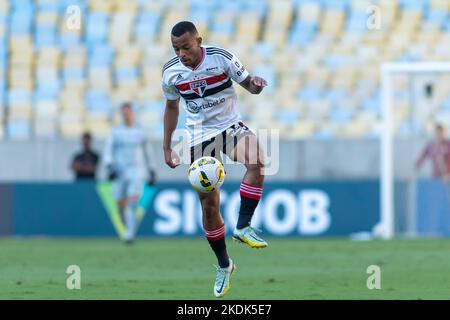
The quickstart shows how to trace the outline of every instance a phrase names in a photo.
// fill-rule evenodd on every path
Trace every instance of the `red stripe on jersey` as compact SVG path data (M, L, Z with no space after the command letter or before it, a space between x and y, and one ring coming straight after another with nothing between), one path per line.
M186 83L184 83L176 85L176 88L181 91L186 91L191 89L190 84L194 82L198 82L201 81L206 80L207 85L211 85L227 79L228 76L224 73L222 73L222 74L210 77L197 80Z

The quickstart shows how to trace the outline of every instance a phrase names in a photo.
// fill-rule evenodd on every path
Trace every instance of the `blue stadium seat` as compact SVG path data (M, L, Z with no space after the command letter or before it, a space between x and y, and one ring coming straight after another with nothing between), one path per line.
M11 104L22 103L26 103L30 101L30 92L26 90L22 89L10 89L8 92L8 103Z
M36 27L35 34L35 45L37 49L48 46L53 46L55 45L57 40L56 35L56 30L55 26L43 25L41 25Z
M350 56L346 56L335 54L330 54L325 57L323 61L324 65L325 66L330 70L334 70L340 66L348 64L352 64L352 59L354 59Z
M197 23L203 23L207 25L209 25L212 18L212 13L215 11L206 11L205 9L201 11L196 8L191 8L190 14L189 15L189 19L190 21L194 21Z
M348 93L342 90L335 89L331 89L327 91L325 96L327 100L328 100L333 104L337 104L338 102L343 100L348 94Z
M375 95L363 101L363 110L365 111L378 112L378 114L381 110L380 101L379 95Z
M430 10L428 14L425 18L429 21L439 25L439 26L444 27L445 27L446 22L449 20L449 13L445 11L441 10Z
M429 0L399 0L399 4L403 9L408 10L415 10L423 12L421 13L426 13L428 9L428 4Z
M61 88L59 81L47 81L44 83L45 82L40 83L35 91L33 96L34 102L35 103L38 101L56 100L59 94L59 92Z
M445 21L443 26L446 31L449 32L450 30L450 19L446 19L446 21Z
M263 58L267 60L272 59L273 55L274 57L275 50L271 44L266 42L259 42L255 43L252 49L254 54L256 54L263 57Z
M333 11L346 11L348 8L350 1L348 0L321 0L322 8L323 6L326 10Z
M61 34L61 36L59 38L59 45L63 51L65 51L69 50L74 47L78 46L81 44L81 40L79 36L77 34L71 33L67 33L65 34Z
M352 120L354 117L354 113L351 109L347 108L346 109L342 108L335 108L337 109L333 109L330 115L330 118L331 122L339 124L345 124Z
M258 0L246 0L248 1L244 1L242 9L246 11L252 11L256 12L263 18L267 15L268 7L267 2Z
M139 75L138 70L135 68L118 68L120 69L116 69L115 74L116 80L117 82L121 82L125 80L137 79Z
M0 42L0 69L2 69L6 67L8 59L8 52L6 46L6 44Z
M317 31L317 26L315 23L309 22L296 21L291 29L289 39L290 43L296 44L305 45L314 39L315 35Z
M321 128L315 132L313 137L316 139L322 140L329 139L333 138L335 135L335 133L326 128Z
M105 115L110 116L112 112L112 105L110 101L109 96L106 91L96 90L88 90L85 95L85 101L87 108L88 111L93 112L104 113Z
M226 1L221 1L218 6L217 9L220 11L227 11L236 13L237 12L242 12L245 6L245 1L237 0L230 0Z
M235 26L232 21L225 21L227 22L216 23L215 22L212 28L212 30L213 32L229 34L233 34L235 31Z
M214 0L215 1L209 0L210 1L198 0L190 0L191 8L191 14L194 12L206 12L211 13L215 11L220 5L220 1ZM194 20L192 21L196 21L198 20Z
M10 1L10 3L12 11L25 13L32 14L30 15L34 14L34 1L32 0L22 0L18 1Z
M408 135L417 134L423 131L424 127L422 123L418 122L403 121L399 124L397 132L398 134L408 136Z
M88 15L86 29L86 41L88 45L98 44L99 43L103 43L107 40L108 24L108 15L101 13L95 12L97 13L91 13Z
M109 66L112 64L115 54L114 49L107 43L103 43L105 44L97 44L93 46L91 51L89 53L89 62L91 66Z
M51 1L41 1L38 6L39 10L42 12L48 12L55 13L59 13L60 7L59 1L55 0ZM73 1L70 5L74 5ZM65 6L64 10L66 8Z
M161 101L156 102L152 101L153 102L148 102L143 106L142 110L148 112L157 112L161 110L161 108L164 104L165 103Z
M10 19L10 31L12 35L28 35L31 31L31 27L34 19L33 12L17 11L19 12L13 12Z
M277 111L275 118L279 123L287 125L293 125L299 121L300 119L300 115L301 115L299 110L280 110L282 111Z
M297 98L301 100L301 101L308 102L317 99L322 95L322 91L318 88L317 87L307 86L309 87L305 87L298 91L297 96Z
M365 33L368 31L367 26L367 13L365 12L355 11L350 14L350 17L346 20L345 31L351 33Z
M446 98L442 104L442 109L446 111L450 111L450 96Z
M83 69L75 68L67 68L62 71L63 78L65 81L75 79L77 80L86 78L85 77L85 75Z
M12 120L7 123L5 130L6 136L12 139L29 139L31 135L31 127L29 122L25 120Z
M159 13L155 12L144 11L140 13L139 13L137 17L135 31L136 33L139 29L143 31L148 29L149 30L153 31L154 32L148 36L152 36L155 31L159 30L159 25L161 21L161 16Z

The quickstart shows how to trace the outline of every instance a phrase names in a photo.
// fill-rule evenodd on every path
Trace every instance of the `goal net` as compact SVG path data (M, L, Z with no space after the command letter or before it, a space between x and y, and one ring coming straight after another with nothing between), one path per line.
M450 236L450 182L433 177L433 162L431 157L427 158L419 170L415 165L417 160L427 145L435 139L435 125L442 124L448 136L450 128L450 62L420 62L418 63L391 63L383 64L381 68L381 110L382 126L380 144L380 211L380 222L374 229L374 235L387 239L397 236Z

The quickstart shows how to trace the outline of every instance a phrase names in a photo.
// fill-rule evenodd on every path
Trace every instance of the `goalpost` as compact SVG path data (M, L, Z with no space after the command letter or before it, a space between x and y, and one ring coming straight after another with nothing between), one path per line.
M410 75L415 74L437 73L450 72L450 62L419 62L415 63L386 63L381 65L381 79L382 129L380 142L381 160L380 205L381 212L379 224L374 227L373 234L384 239L390 239L394 237L395 233L394 187L395 179L394 171L393 136L393 96L393 87L392 76L396 74L403 73Z

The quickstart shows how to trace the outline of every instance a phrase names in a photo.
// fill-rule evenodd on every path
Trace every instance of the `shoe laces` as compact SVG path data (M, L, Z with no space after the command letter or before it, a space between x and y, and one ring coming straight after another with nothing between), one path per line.
M216 269L217 274L216 281L216 285L220 285L222 282L224 277L226 277L227 273L227 268L221 268L220 266L214 265L213 265Z
M258 235L256 232L261 233L262 233L262 230L249 226L248 228L248 232L254 237L257 239L262 240Z

